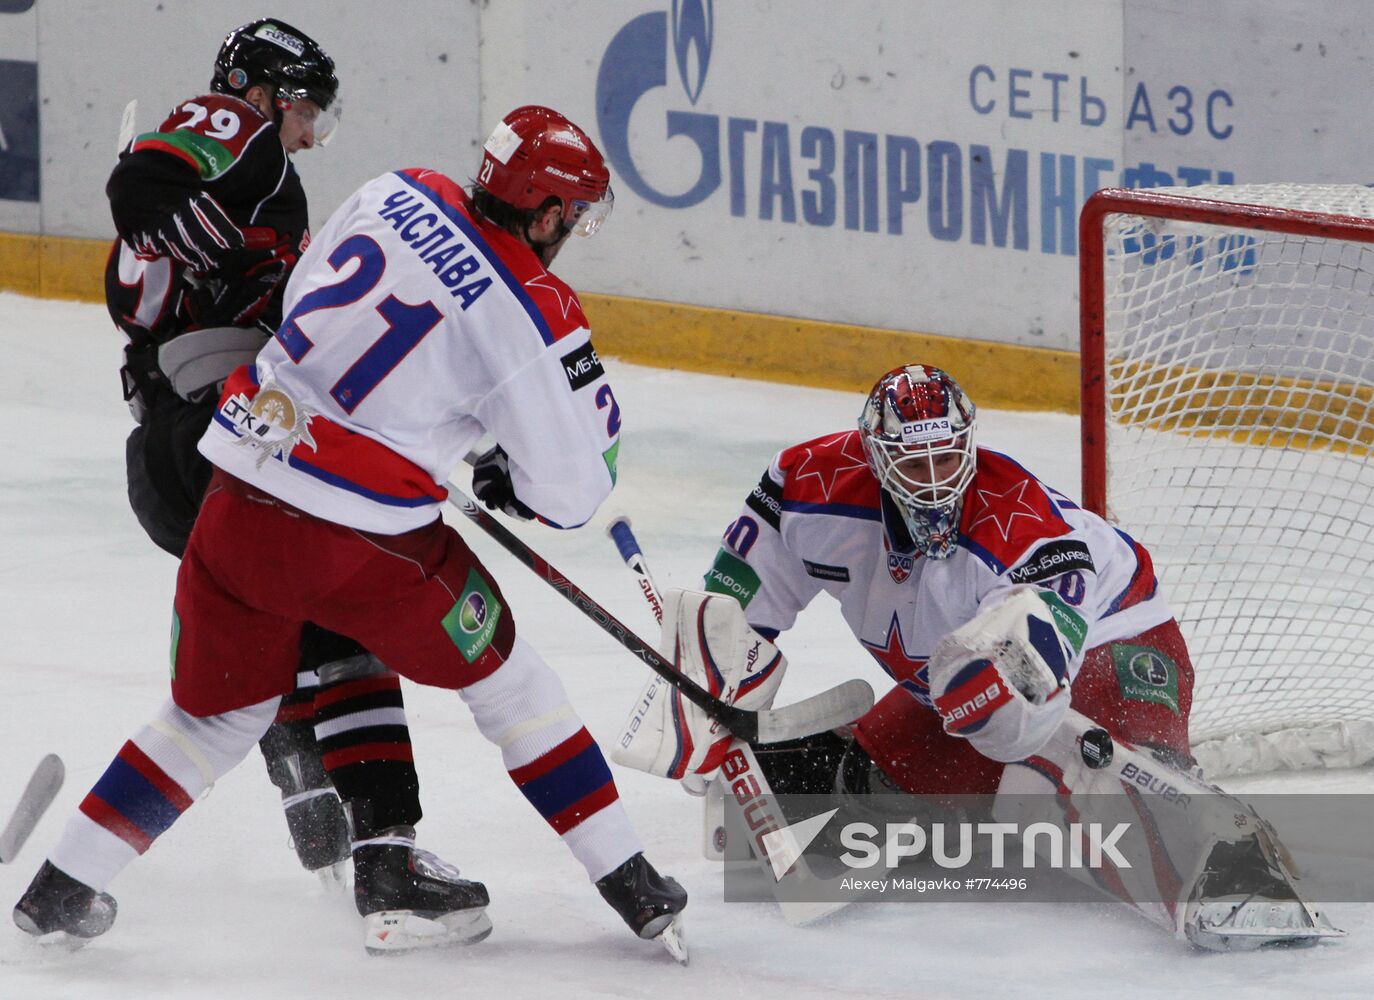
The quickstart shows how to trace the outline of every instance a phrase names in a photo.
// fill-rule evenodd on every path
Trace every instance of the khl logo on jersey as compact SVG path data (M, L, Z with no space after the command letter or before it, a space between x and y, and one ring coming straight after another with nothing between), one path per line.
M914 554L904 554L888 551L887 556L888 570L893 581L898 584L904 583L910 576L914 567L915 558Z

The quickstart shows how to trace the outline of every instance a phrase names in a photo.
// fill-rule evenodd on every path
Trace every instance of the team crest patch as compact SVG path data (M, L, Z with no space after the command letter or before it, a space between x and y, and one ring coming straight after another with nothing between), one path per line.
M469 663L475 662L487 648L494 634L502 612L502 605L475 569L470 571L462 595L442 620L443 627L459 651Z
M259 468L270 458L289 455L299 442L316 451L318 447L309 430L309 424L315 414L306 407L295 402L289 394L271 382L266 382L252 399L240 392L221 403L220 413L239 433L238 443L258 450L256 463Z
M1119 685L1124 699L1149 702L1163 705L1175 714L1180 714L1177 683L1178 673L1175 663L1156 648L1118 643L1110 647Z
M887 552L887 564L889 573L893 581L898 584L904 583L910 576L914 568L915 558L913 554L904 554L893 552Z

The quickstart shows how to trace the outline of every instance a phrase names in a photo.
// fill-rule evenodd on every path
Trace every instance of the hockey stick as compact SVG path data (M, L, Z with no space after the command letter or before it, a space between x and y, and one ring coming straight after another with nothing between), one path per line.
M57 795L63 783L65 771L61 760L56 754L48 754L38 764L0 836L0 863L11 863L45 812Z
M873 691L866 681L851 680L799 702L777 709L755 713L725 704L690 679L682 676L648 643L643 640L451 482L449 500L468 518L666 681L680 690L682 695L737 736L753 744L788 740L842 726L865 712L873 703Z
M620 515L613 519L605 531L615 544L626 566L635 574L640 590L658 623L662 625L663 607L659 589L650 572L645 557L632 529L628 516ZM724 861L726 829L724 821L723 778L717 773L701 793L683 783L689 793L703 795L703 855L708 860ZM772 792L752 750L746 742L735 739L729 749L729 753L740 752L737 761L744 766L742 771L755 775L763 796L771 803ZM664 682L655 678L656 685Z
M776 801L774 793L751 745L736 737L727 750L726 759L735 758L727 790L744 805L749 805L753 816L753 828L758 831L753 840L754 851L767 876L779 881L788 870L795 871L796 877L819 881L799 853L789 861L772 856L776 845L786 850L787 841L778 839L778 832L787 830L788 821ZM641 591L658 621L662 623L663 609L661 597L627 517L622 515L608 524L607 533L615 543L626 565L636 576ZM718 772L709 785L704 803L703 852L709 860L724 860L726 841L723 796L727 788L723 774ZM779 906L785 920L791 925L803 925L817 918L809 904L779 900Z

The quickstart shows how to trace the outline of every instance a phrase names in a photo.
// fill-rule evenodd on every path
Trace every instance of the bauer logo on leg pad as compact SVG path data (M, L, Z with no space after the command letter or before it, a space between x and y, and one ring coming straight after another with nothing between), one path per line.
M462 655L470 663L475 662L486 649L495 633L502 611L502 605L474 568L469 574L462 595L442 620L442 626Z

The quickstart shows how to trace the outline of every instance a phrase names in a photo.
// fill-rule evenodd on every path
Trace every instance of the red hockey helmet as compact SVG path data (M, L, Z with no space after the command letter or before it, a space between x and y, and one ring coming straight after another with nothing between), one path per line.
M610 176L602 155L584 131L556 110L536 105L526 105L512 111L498 124L483 146L483 158L476 182L497 199L520 209L536 209L550 196L560 199L565 227L582 236L594 234L609 214L614 198L609 185Z

